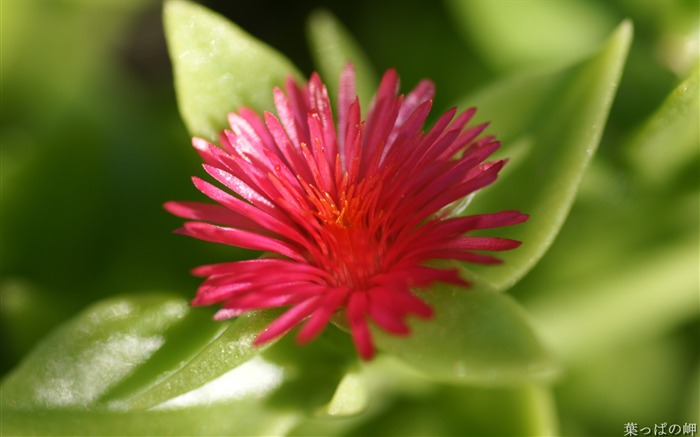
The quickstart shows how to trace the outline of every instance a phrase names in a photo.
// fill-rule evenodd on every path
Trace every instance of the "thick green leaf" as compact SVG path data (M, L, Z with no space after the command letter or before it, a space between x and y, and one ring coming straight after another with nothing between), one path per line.
M201 350L197 350L194 356L174 365L171 360L183 347L183 336L173 335L173 341L163 346L159 353L128 380L123 381L118 389L113 390L109 399L104 399L112 408L129 409L141 409L150 408L195 389L220 377L235 367L243 364L268 347L270 343L262 347L253 346L255 335L272 321L276 312L249 313L227 323L214 323L201 317L192 317L194 322L179 331L198 330L216 329L214 338L205 337L208 341ZM131 380L140 381L146 380L151 382L147 388L138 387L136 394ZM163 368L163 360L170 368Z
M377 346L381 349L399 357L415 368L435 379L479 385L503 385L553 377L557 369L535 336L521 308L508 296L498 293L441 286L422 296L433 307L435 314L434 319L427 321L420 320L411 323L412 333L406 337L396 337L374 329Z
M180 433L189 435L214 434L263 435L283 433L306 414L345 415L359 412L364 404L357 379L346 377L348 366L356 360L348 337L340 333L341 342L329 332L307 347L300 349L289 335L269 349L254 347L252 342L257 333L278 314L272 311L249 314L226 324L209 321L210 312L202 309L192 310L184 299L167 295L145 295L113 298L90 307L44 340L2 383L2 432L16 435L49 434L53 435L118 434L158 435ZM42 421L30 420L40 414Z
M503 70L533 66L548 63L560 63L565 60L571 60L593 49L602 41L615 24L605 9L596 3L582 0L571 0L554 2L546 0L533 0L509 2L478 0L474 1L449 0L445 2L455 22L468 42L480 50L483 58L493 66Z
M367 108L371 99L375 92L378 83L376 73L367 57L360 47L350 34L336 18L328 11L320 10L311 14L307 23L307 35L315 62L322 76L332 95L337 96L340 75L347 62L352 62L355 68L357 83L357 91L362 107Z
M599 143L623 68L632 36L632 26L624 21L598 53L573 67L556 73L533 74L512 78L463 100L462 107L478 106L478 119L491 121L490 131L506 142L501 153L509 156L511 145L517 145L512 161L507 165L502 180L480 192L466 211L470 214L515 209L531 214L527 223L510 228L497 230L498 235L517 239L523 242L521 248L502 254L504 266L481 268L477 266L468 268L477 272L478 281L484 282L492 288L502 290L510 287L532 268L551 245L568 214L582 177Z
M362 373L357 371L349 371L343 378L339 384L330 402L321 408L318 413L324 415L338 417L348 416L357 414L361 412L367 407L368 401L368 391Z
M174 66L175 82L179 108L190 134L213 140L227 124L227 114L242 106L247 106L259 111L272 109L272 87L282 85L287 76L301 77L294 65L278 52L254 38L225 18L197 4L184 0L167 0L164 9L164 22L169 51Z
M184 318L188 312L188 305L184 300L162 295L150 295L130 298L114 298L95 305L55 331L38 346L2 383L3 408L10 407L18 409L55 408L83 409L93 406L116 385L149 359L166 341L165 332Z
M210 320L210 312L201 310L191 311L187 302L180 298L164 295L145 295L111 299L91 307L45 340L3 383L3 399L5 405L20 408L101 408L126 410L150 408L204 385L246 362L266 348L253 346L253 338L274 318L275 312L250 313L231 322L215 323Z
M654 183L661 183L668 182L678 170L693 162L700 151L700 91L699 83L700 71L700 63L695 68L687 78L679 84L627 145L625 152L632 163L645 179Z

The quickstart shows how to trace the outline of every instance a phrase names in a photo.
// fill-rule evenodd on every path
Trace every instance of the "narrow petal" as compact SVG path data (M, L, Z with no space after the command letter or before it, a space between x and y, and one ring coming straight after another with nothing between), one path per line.
M364 133L364 127L361 121L360 106L359 99L356 98L352 105L349 107L344 146L345 152L341 157L341 162L343 170L348 171L350 176L349 182L352 184L356 183L357 178L359 175L360 164L362 160L362 144Z
M374 356L374 347L368 325L365 315L368 310L368 300L365 292L355 292L350 296L347 308L347 314L354 343L357 350L362 359L369 360Z
M284 242L262 235L237 229L219 227L207 223L197 222L188 222L183 227L181 233L206 241L217 243L224 244L255 250L270 251L298 261L303 261L304 259L292 246Z
M295 229L289 225L268 214L255 206L240 200L203 180L197 178L193 178L195 186L203 193L212 199L234 212L248 218L253 221L261 227L265 229L303 245L305 241L304 237Z
M311 77L308 86L311 103L311 112L318 114L321 130L319 138L323 146L327 162L333 162L337 153L337 138L331 109L331 105L326 86L322 83L318 74L314 73ZM310 139L314 141L314 136L310 131Z
M252 204L264 207L269 210L274 209L274 205L269 199L235 176L228 172L217 167L211 166L205 164L203 167L208 174L209 174L232 191L248 201Z
M401 126L411 114L420 106L433 99L435 92L435 86L433 82L429 80L421 80L415 88L408 94L404 100L399 114L397 118L397 126Z
M336 147L334 143L330 145L324 140L324 127L323 127L320 114L316 110L309 113L307 121L311 143L310 150L302 146L306 156L307 162L313 160L312 173L317 186L321 191L335 193L334 180L331 171L335 156L335 152L333 152L333 158L329 158L326 148L330 146L334 151Z
M260 345L272 340L283 335L315 311L319 303L320 297L316 297L305 300L301 303L296 305L282 315L264 329L257 337L254 342L255 345Z
M424 102L407 115L404 120L399 121L398 118L396 127L392 130L387 139L388 149L384 155L386 159L396 159L395 155L400 154L405 154L406 150L402 146L410 142L418 136L432 107L432 101L429 100ZM402 106L401 110L404 110L405 106ZM393 147L396 142L397 147Z
M402 306L407 312L411 312L419 317L426 319L433 317L433 311L431 307L421 300L409 292L405 291L407 292L397 293L396 296L398 299L397 305Z
M228 284L220 286L210 286L202 285L198 290L196 297L190 302L194 306L204 306L222 302L232 298L237 294L244 293L256 288L256 284L249 282L239 282L232 282Z
M263 228L254 221L244 216L219 205L180 201L178 202L171 201L164 204L164 208L173 215L187 219L202 221L243 229L256 232L262 232Z
M283 128L278 119L271 114L266 112L264 115L266 125L274 139L285 161L286 166L288 166L292 172L308 180L310 176L308 167L305 163L298 147L293 144L284 128Z
M518 211L510 210L495 213L491 213L452 218L435 222L435 231L444 232L457 233L461 234L473 230L486 229L513 225L525 222L529 216Z
M441 208L467 195L493 183L497 178L498 172L506 162L500 160L499 165L495 165L478 174L472 179L463 182L458 185L448 189L449 185L447 183L452 175L445 176L444 178L439 178L425 190L420 195L421 199L429 199L431 200L415 212L416 217L426 217L436 212Z
M252 126L248 123L246 119L236 113L229 113L228 118L231 130L226 132L228 138L234 148L235 152L241 156L253 157L261 164L265 166L266 162L264 158L263 151L266 147L266 145L257 134Z
M356 90L355 73L354 67L351 63L347 63L342 72L339 83L338 96L338 139L339 153L341 157L345 157L345 141L347 128L348 118L350 107L357 98Z
M383 287L376 287L368 292L369 302L369 314L373 321L385 330L397 335L406 335L410 333L410 329L404 320L405 314L396 306L391 294L387 292Z
M504 251L513 249L521 245L521 242L516 240L504 238L492 237L488 237L466 236L452 241L452 242L443 246L445 248L449 249L472 250Z
M267 273L274 272L281 274L285 274L288 272L304 272L316 276L321 282L333 278L330 274L312 265L284 259L274 258L259 258L256 259L200 266L193 270L194 276L229 275L236 275L245 272L252 272L257 275L263 275Z
M307 284L290 282L285 284L270 285L252 292L239 296L234 296L224 303L224 307L244 310L249 311L274 308L300 304L309 299L317 297L319 294L315 287L305 288Z
M302 344L309 342L316 338L325 328L333 315L344 302L350 290L347 286L328 290L317 310L305 324L301 328L297 336L297 341Z
M298 148L301 141L304 136L300 130L301 119L297 122L295 116L295 112L288 98L279 88L275 88L273 92L274 100L277 114L288 137L294 146Z
M195 149L198 153L202 159L204 163L211 165L221 165L221 157L225 154L222 150L205 140L200 138L196 137L192 139L192 144Z
M238 114L243 118L252 129L254 133L266 147L267 149L274 150L276 149L274 140L269 131L267 130L262 118L254 111L249 108L243 107L238 109Z

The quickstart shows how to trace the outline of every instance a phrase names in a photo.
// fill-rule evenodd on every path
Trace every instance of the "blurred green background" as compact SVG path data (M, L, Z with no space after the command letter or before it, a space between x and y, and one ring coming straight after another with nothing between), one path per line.
M487 84L516 73L565 65L596 49L622 20L630 17L635 27L634 40L600 148L562 233L537 267L510 291L530 312L566 368L555 389L560 425L565 434L623 435L623 423L698 422L700 319L698 240L698 63L700 5L692 0L397 1L201 1L288 56L307 76L314 68L304 31L308 14L320 7L330 10L348 28L379 72L393 66L400 72L404 91L426 76L438 85L434 108L439 112ZM243 257L247 253L170 235L181 221L167 214L160 205L171 199L199 199L188 177L201 171L178 113L161 20L162 3L144 0L60 0L47 2L2 0L0 244L0 302L3 375L12 369L44 335L91 303L116 294L166 290L190 298L200 281L188 273L196 265ZM458 389L448 388L432 411L417 413L419 417L459 417L460 411L444 413ZM692 91L687 103L667 100L683 80ZM397 419L388 414L385 422L361 425L355 432L391 428ZM426 432L459 433L458 419L454 424L426 426ZM424 409L409 396L396 403L395 411ZM696 295L693 306L673 297L676 292ZM582 319L603 333L581 334ZM573 314L557 314L569 298ZM673 118L679 107L691 114Z

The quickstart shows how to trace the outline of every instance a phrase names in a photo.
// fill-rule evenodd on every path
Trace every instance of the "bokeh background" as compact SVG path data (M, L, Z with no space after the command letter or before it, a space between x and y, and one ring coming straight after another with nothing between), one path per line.
M397 67L405 90L427 76L437 84L435 107L440 112L486 84L519 72L565 65L596 49L622 20L629 17L635 26L634 40L600 148L562 233L536 268L511 292L534 316L549 316L547 302L570 298L573 305L591 306L570 316L623 332L616 341L585 337L580 324L567 323L567 315L541 329L562 328L551 340L567 369L555 386L560 426L565 435L623 435L624 423L698 422L700 308L698 244L698 95L692 96L691 117L681 118L680 127L660 133L644 146L649 121L683 80L694 75L697 95L700 5L692 0L407 1L387 0L276 2L271 0L201 1L286 55L307 75L315 69L304 33L308 14L321 7L331 11L349 29L378 71ZM198 156L189 146L189 136L179 116L162 23L162 3L144 0L74 0L40 1L2 0L0 213L1 217L0 302L3 375L12 370L41 338L89 304L111 295L165 290L191 297L199 281L188 273L193 266L247 255L170 234L181 222L161 209L164 201L199 198L188 177L200 173ZM678 294L694 294L690 305L656 305ZM390 432L394 418L390 411L376 429ZM610 300L585 298L599 290L610 291ZM425 410L424 405L406 402L398 407ZM653 287L636 298L635 288ZM459 419L450 430L459 435ZM580 340L584 347L569 346Z

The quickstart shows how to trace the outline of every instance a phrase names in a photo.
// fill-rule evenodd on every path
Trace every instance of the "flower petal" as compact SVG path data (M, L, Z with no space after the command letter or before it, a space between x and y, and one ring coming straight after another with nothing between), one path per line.
M283 335L315 311L319 304L320 297L312 297L296 305L282 315L264 329L255 340L253 344L260 345Z
M347 314L350 324L353 341L362 359L369 360L374 356L374 348L367 321L365 315L368 310L368 300L365 292L354 292L349 299L347 309Z
M254 250L271 251L298 261L304 261L303 257L290 245L284 242L262 235L238 229L219 227L207 223L197 222L187 222L179 232L202 240L207 241L235 246Z

